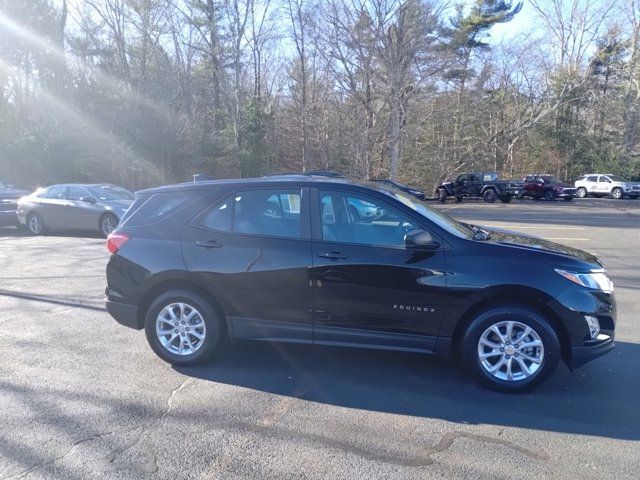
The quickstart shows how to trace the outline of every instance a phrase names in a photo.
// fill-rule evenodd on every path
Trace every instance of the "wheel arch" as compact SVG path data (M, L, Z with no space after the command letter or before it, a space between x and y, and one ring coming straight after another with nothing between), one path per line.
M560 318L548 304L549 296L543 292L532 288L517 286L507 286L487 292L464 312L455 326L451 339L450 353L454 356L459 356L461 340L468 326L481 313L489 309L504 306L520 306L534 310L547 319L558 336L561 347L561 357L564 361L569 358L571 351L571 345L569 333Z
M158 282L148 289L141 298L137 314L138 324L144 326L144 322L148 309L157 297L167 292L174 290L185 290L196 294L200 296L210 303L220 318L224 325L223 330L227 338L232 338L230 330L230 325L219 303L213 295L195 282L190 280L176 278L174 279L165 279Z

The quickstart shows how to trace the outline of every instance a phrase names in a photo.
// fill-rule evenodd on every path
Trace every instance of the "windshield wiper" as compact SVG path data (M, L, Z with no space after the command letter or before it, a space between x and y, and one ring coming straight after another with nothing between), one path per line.
M491 233L475 225L471 224L467 224L474 234L473 239L476 240L482 241L486 241L491 239Z

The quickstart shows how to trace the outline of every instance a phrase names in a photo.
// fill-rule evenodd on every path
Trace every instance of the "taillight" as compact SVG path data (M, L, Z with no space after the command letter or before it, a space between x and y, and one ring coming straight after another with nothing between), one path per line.
M119 233L110 233L107 238L107 249L111 254L115 254L127 243L130 238L129 234Z

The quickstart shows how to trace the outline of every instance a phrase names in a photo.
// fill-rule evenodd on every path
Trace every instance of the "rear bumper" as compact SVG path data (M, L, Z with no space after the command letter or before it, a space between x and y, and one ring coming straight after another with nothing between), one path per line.
M606 335L608 338L598 341L599 340L594 341L592 345L580 346L579 347L573 346L571 349L570 358L566 359L567 366L572 370L578 368L587 363L610 352L615 346L613 331L610 335Z
M106 311L119 323L130 328L141 330L144 326L143 321L140 321L138 317L138 306L127 304L111 300L108 297L105 301Z
M15 211L7 210L3 211L0 211L0 226L4 227L5 226L18 226L19 222Z

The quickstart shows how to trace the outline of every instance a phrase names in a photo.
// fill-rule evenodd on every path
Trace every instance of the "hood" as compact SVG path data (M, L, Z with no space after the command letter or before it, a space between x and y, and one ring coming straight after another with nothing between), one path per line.
M525 249L538 252L554 254L575 259L602 267L604 267L600 262L597 257L585 251L536 237L506 230L483 227L481 228L491 233L491 238L488 242L501 245Z
M133 200L99 200L98 203L99 204L110 208L116 210L129 208L133 202Z
M8 187L0 184L0 199L15 199L20 198L29 194L29 192L14 188L15 187Z

